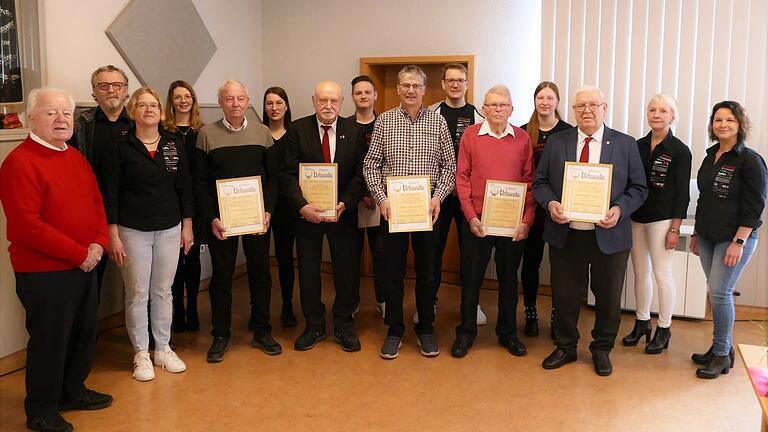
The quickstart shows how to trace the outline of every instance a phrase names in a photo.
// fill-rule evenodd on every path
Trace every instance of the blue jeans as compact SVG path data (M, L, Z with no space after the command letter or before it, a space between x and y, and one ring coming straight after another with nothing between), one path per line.
M707 281L713 317L713 354L720 356L728 356L732 343L732 333L735 316L733 293L737 282L743 270L756 248L758 239L750 237L744 244L741 259L734 267L727 267L723 262L726 251L731 242L730 241L715 243L700 236L698 242L700 259Z

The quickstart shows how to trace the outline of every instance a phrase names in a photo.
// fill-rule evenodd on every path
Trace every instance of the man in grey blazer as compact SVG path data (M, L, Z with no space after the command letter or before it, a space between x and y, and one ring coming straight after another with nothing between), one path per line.
M544 239L549 245L553 299L556 314L553 326L556 349L541 364L546 369L555 369L576 360L579 335L577 327L581 302L590 286L595 297L595 320L590 347L596 373L601 376L611 375L612 369L609 354L613 347L621 320L620 301L628 257L632 245L630 215L643 204L648 192L644 170L635 139L605 126L603 122L607 108L605 96L599 88L586 86L576 91L571 101L578 127L552 136L547 142L537 169L533 190L537 202L549 212L545 225ZM604 218L597 223L573 222L567 217L560 202L562 194L565 161L613 164L610 207Z

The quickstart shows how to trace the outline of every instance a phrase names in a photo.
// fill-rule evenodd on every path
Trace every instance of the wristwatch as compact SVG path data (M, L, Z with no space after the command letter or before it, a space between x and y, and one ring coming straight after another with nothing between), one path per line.
M745 243L746 239L738 238L739 237L734 237L732 241L732 242L743 246Z

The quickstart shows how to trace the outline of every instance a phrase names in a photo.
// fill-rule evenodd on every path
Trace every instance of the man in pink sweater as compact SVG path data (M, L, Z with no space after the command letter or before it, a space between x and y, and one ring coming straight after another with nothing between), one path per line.
M36 89L29 93L27 112L32 133L10 153L0 168L0 197L7 219L7 233L11 263L15 272L17 294L26 312L26 327L30 337L27 345L25 410L27 417L26 426L33 431L70 431L74 428L58 412L75 409L92 410L105 408L112 404L112 397L86 388L85 381L90 371L96 341L97 319L97 297L96 274L92 271L100 260L108 242L105 212L95 177L88 163L81 153L65 143L73 134L74 101L67 93L53 89Z
M495 85L485 94L483 108L485 120L466 129L460 141L456 177L456 187L462 210L467 222L462 225L461 266L462 272L461 323L456 329L457 336L450 353L456 358L466 356L477 334L476 316L480 290L491 253L494 248L499 284L499 307L496 332L500 344L515 356L527 355L527 349L517 336L516 316L517 296L517 273L529 228L534 219L535 203L531 190L534 173L533 154L529 137L525 131L507 123L513 109L509 89L502 85ZM527 184L523 217L512 237L488 235L481 222L486 180L518 182Z

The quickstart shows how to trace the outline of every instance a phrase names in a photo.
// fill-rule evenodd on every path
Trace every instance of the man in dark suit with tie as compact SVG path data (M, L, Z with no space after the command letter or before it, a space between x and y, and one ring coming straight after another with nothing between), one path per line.
M577 89L571 101L578 127L553 135L547 142L537 169L533 190L536 200L550 214L545 223L544 240L550 245L551 282L554 306L557 311L553 325L556 349L541 363L544 369L555 369L576 360L579 335L577 328L581 302L589 286L595 297L595 320L590 347L596 373L601 376L611 375L612 369L609 354L613 347L621 319L620 302L628 256L632 245L630 215L641 206L647 196L646 177L635 139L605 126L603 122L607 107L604 94L598 88L589 86ZM613 168L611 186L610 207L604 218L596 223L570 221L561 204L565 161L612 164Z
M360 342L355 332L353 314L359 302L359 293L357 281L359 277L359 262L357 224L357 206L365 190L362 168L365 146L363 131L354 121L338 117L343 100L340 85L327 81L317 85L312 98L316 113L293 122L288 130L281 180L289 205L302 215L296 226L296 241L298 260L301 305L306 322L306 329L295 341L295 350L309 350L326 337L325 324L325 307L321 299L321 282L320 269L324 236L328 238L333 268L333 278L336 297L333 305L334 339L346 351L360 351ZM298 181L299 163L334 163L338 165L338 190L337 221L321 216L321 211L303 197Z

